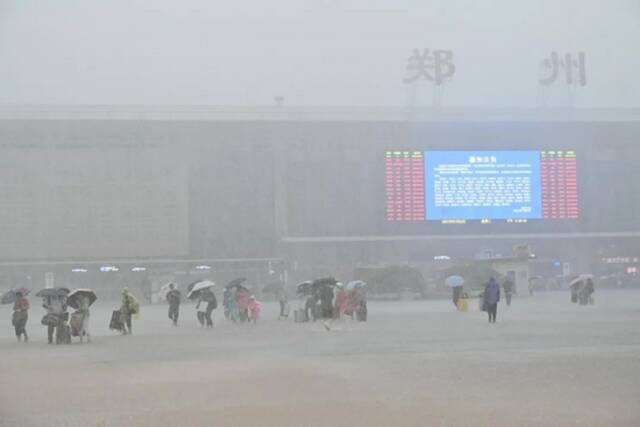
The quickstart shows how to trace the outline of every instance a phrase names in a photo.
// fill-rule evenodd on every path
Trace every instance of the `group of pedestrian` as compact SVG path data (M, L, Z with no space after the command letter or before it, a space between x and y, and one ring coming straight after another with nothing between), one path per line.
M47 312L41 322L47 326L47 335L49 344L53 344L55 335L55 344L65 344L70 343L70 327L68 331L67 321L69 320L69 316L66 295L60 294L52 294L44 297L43 300L43 307Z
M298 285L298 294L304 297L303 308L299 310L296 316L296 321L306 321L310 320L315 321L320 319L327 320L336 320L347 317L361 321L366 321L367 315L366 293L365 290L366 284L361 281L356 281L350 282L346 286L332 278L325 278L309 282L304 282ZM325 321L325 328L329 328Z
M571 299L572 303L577 303L580 305L586 305L595 303L592 296L595 291L595 287L593 279L590 275L582 275L574 278L571 282L569 287L571 294Z
M89 330L90 306L96 298L92 290L78 289L71 293L65 288L50 288L39 292L35 295L43 298L42 307L46 310L41 322L47 329L47 344L70 344L72 336L79 337L81 343L86 338L89 343L92 339ZM27 342L29 338L26 327L31 306L27 296L28 290L11 291L5 295L13 295L13 311L11 320L17 340ZM70 315L68 311L69 307L77 309Z
M223 292L223 300L224 314L225 318L235 322L248 322L257 323L261 310L261 303L250 293L248 289L238 284L230 287L226 287ZM197 319L201 327L211 328L214 326L213 315L218 306L217 299L213 291L211 286L189 292L190 298L197 301L195 306ZM168 315L171 320L173 325L177 327L182 298L181 293L177 288L175 284L171 283L168 288L166 299L169 305L168 311Z
M225 318L234 322L245 323L243 322L257 323L261 313L261 304L249 290L240 284L225 287L223 294L223 301Z
M334 311L333 315L334 319L340 319L347 316L353 320L354 316L358 320L362 321L366 320L367 311L366 304L366 294L363 286L355 286L351 289L349 289L340 282L337 287L337 291L335 296Z
M501 295L500 286L497 280L493 276L483 286L484 290L480 296L481 310L488 313L488 319L489 323L496 323L497 308ZM571 301L582 305L593 304L593 299L592 295L595 290L594 282L588 274L574 278L570 285L571 297ZM512 297L515 292L515 278L513 273L509 272L503 280L502 285L507 306L511 306ZM461 286L453 288L453 301L457 306L463 288Z
M480 310L487 312L489 323L495 323L497 315L497 307L501 297L501 286L493 276L483 285L483 291L480 295ZM446 280L452 287L452 301L458 311L467 311L467 300L468 296L464 290L463 284L464 280L461 276L451 276ZM505 299L508 306L510 305L515 290L514 275L510 272L505 277L502 283L502 287L504 291Z

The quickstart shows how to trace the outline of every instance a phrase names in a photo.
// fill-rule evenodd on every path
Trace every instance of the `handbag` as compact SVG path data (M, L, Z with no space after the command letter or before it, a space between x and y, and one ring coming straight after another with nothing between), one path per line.
M41 321L42 324L47 326L52 325L56 325L57 323L57 318L54 314L50 313L47 313L49 314L44 315Z

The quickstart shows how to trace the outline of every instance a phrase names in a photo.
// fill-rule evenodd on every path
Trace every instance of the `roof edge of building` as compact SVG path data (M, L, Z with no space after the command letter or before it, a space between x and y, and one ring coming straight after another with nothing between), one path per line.
M154 121L275 121L279 122L294 121L332 121L429 122L472 121L549 122L640 122L640 108L489 108L455 107L429 108L358 106L348 107L334 106L226 106L192 105L34 105L0 105L0 120L49 120L58 121L81 120Z

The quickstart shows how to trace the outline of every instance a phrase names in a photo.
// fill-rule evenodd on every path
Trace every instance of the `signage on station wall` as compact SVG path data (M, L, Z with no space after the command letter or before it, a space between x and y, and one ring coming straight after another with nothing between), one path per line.
M411 56L408 58L406 68L407 76L404 80L405 83L413 83L422 80L431 81L436 85L440 85L454 76L456 69L453 59L453 51L439 49L431 50L426 48L422 50L415 48Z
M555 50L549 57L542 60L542 64L548 74L539 80L540 84L546 86L552 85L556 82L561 82L567 85L574 85L586 86L587 82L586 73L586 57L584 52L578 52L577 54L565 53L562 57Z

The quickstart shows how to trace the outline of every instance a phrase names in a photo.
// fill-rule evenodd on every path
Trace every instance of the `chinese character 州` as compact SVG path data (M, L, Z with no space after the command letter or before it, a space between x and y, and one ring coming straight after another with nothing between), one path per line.
M413 53L408 59L406 69L408 77L404 79L404 83L411 83L422 79L432 81L437 85L442 84L445 78L452 77L455 72L455 66L453 63L453 50L435 50L423 49L421 53L418 49L413 49Z
M586 75L585 56L584 52L579 52L575 60L570 53L565 54L563 60L561 60L557 52L552 52L551 58L544 58L543 63L544 67L550 71L549 76L538 81L543 85L549 85L556 81L559 74L560 68L564 68L566 84L572 85L575 77L578 83L582 86L586 86ZM577 75L573 76L575 72Z

